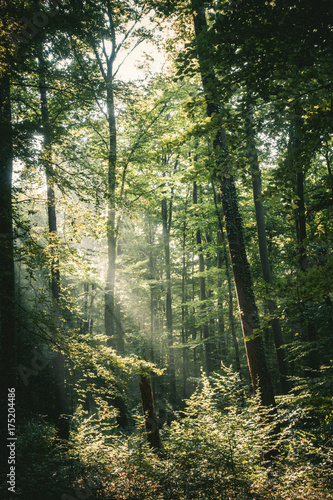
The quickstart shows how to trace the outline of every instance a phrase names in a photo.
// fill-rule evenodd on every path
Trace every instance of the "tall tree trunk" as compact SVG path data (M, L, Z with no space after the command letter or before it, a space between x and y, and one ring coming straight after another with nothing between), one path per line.
M212 366L211 345L209 337L209 327L207 314L206 299L206 280L204 275L205 271L205 263L202 246L202 240L200 227L196 229L196 241L198 253L199 263L199 295L201 303L200 307L201 311L201 314L203 318L202 323L202 327L203 337L205 341L205 366L207 374L211 373L213 367ZM193 183L193 205L198 204L198 190L196 180Z
M215 137L213 144L216 166L216 175L219 185L229 246L229 250L239 309L249 368L254 393L260 392L260 401L262 406L276 406L266 359L262 337L257 331L260 326L254 294L250 269L246 254L241 217L239 211L236 190L233 177L228 171L227 158L227 151L224 128L220 127ZM203 87L207 104L207 114L210 118L214 115L218 116L220 112L217 102L217 84L214 71L209 62L209 56L203 37L207 27L203 0L192 0L192 6L194 13L193 17L196 36L199 61Z
M172 305L171 273L170 252L170 234L172 215L172 200L169 201L169 209L168 207L167 198L162 198L162 216L163 232L164 246L165 262L166 284L166 316L167 332L168 354L168 366L169 382L170 394L172 402L175 403L176 389L175 364L173 348L173 328Z
M246 129L248 146L248 155L252 176L253 195L255 207L257 229L261 267L264 280L269 285L273 285L273 279L268 254L264 211L262 201L262 187L260 170L253 129L253 106L249 103L247 111ZM285 349L284 348L284 340L280 322L278 318L273 318L271 324L276 351L279 371L280 385L282 393L287 394L291 388L291 384L289 380L290 371ZM270 315L273 315L277 307L275 300L271 299L267 299L267 307Z
M90 324L89 317L88 305L89 289L89 282L84 282L83 285L84 296L83 311L83 317L80 321L80 333L86 334L89 330L89 322Z
M124 332L123 327L121 309L120 303L118 299L116 297L115 304L115 328L116 342L117 350L120 354L124 354L125 350Z
M46 65L42 55L40 53L39 60L39 82L41 101L41 111L44 140L43 149L43 163L46 175L47 195L47 206L48 220L49 240L51 247L51 262L50 266L51 288L54 310L54 317L56 328L60 328L61 322L60 294L61 296L60 281L58 240L56 209L56 202L54 186L52 160L51 133L47 95L47 88L44 75L46 70ZM65 383L65 368L64 357L60 350L57 350L53 363L55 375L55 418L57 433L60 439L69 439L69 424L67 399Z
M222 231L218 230L217 235L217 243L218 247L217 254L217 267L219 271L219 274L217 282L218 302L218 335L220 347L222 361L225 362L227 354L227 346L225 330L225 326L223 310L223 282L221 274L223 267L223 251L221 247L222 243L222 237L221 232Z
M0 459L5 458L5 452L7 444L8 430L8 389L16 389L17 372L16 367L16 333L15 310L15 285L13 231L12 210L12 181L13 159L13 144L11 119L10 82L9 75L0 78L0 314L1 384L0 410L1 414L0 428L2 453Z
M224 335L224 329L223 306L222 296L218 287L222 287L222 280L218 279L217 285L218 289L217 292L219 296L218 303L218 315L217 322L211 313L209 316L209 335L211 342L211 362L212 370L220 369L221 363L223 342L225 348L226 346ZM212 279L212 287L210 284L209 273L207 273L207 282L209 303L207 310L213 309L214 299L214 293L213 289L214 285L214 281ZM206 262L206 270L208 272L211 267L216 265L209 253L207 253ZM206 240L208 245L213 245L213 239L210 229L205 234ZM217 252L217 267L219 266L219 252ZM219 337L220 332L222 336Z
M153 393L150 374L143 370L140 375L140 388L144 421L147 440L151 447L156 450L160 450L162 446L157 420L154 402Z
M297 207L296 212L296 217L295 221L296 225L296 231L298 247L299 266L301 271L305 272L308 268L308 262L307 255L305 247L306 233L306 220L305 211L304 188L304 174L302 170L298 170L296 173L296 196L297 194L296 203Z
M105 309L104 314L105 331L108 345L117 349L116 332L115 282L116 272L117 242L116 211L116 202L115 198L116 188L117 144L117 128L115 110L114 79L114 65L117 53L116 34L111 3L107 1L107 14L109 25L109 37L111 44L111 52L109 56L105 50L103 50L105 60L104 63L97 49L95 41L91 38L91 44L102 76L104 80L106 92L106 103L108 134L108 167L106 200L107 206L107 267L104 298Z
M230 177L221 182L220 186L222 202L224 213L229 246L229 250L233 273L243 334L245 341L245 346L254 394L259 389L260 393L261 405L266 406L275 405L274 397L261 334L256 332L260 327L257 309L254 294L250 269L246 255L241 218L238 209L236 189L232 178Z
M148 226L149 234L148 232L149 254L149 267L150 291L150 358L151 362L154 362L154 289L155 287L153 281L155 276L154 269L153 246L153 237L151 219L150 215L148 215Z
M117 146L117 128L115 108L114 79L114 66L116 57L118 50L116 42L116 33L115 29L113 7L109 0L106 5L109 28L108 37L111 43L111 52L109 56L104 48L103 52L105 60L103 61L97 49L96 42L92 39L90 40L101 74L105 84L106 94L107 121L108 133L108 167L106 200L107 206L107 267L104 297L104 319L105 331L107 338L107 345L116 349L124 349L120 315L120 311L116 304L115 288L116 270L117 246L117 237L119 228L116 223L116 200ZM116 422L122 427L127 427L127 416L125 403L121 392L116 396L108 400L120 411ZM116 338L117 334L121 337Z
M232 340L234 348L235 354L235 361L236 369L241 377L241 368L239 350L238 342L236 334L235 325L234 315L233 300L233 292L232 281L230 271L230 266L225 238L225 234L224 234L222 217L220 212L221 198L219 193L216 193L214 184L212 181L212 185L214 196L214 201L216 209L219 226L218 238L218 242L222 244L223 252L223 256L228 287L229 316L229 322Z
M184 217L182 239L182 309L181 307L182 315L182 328L181 326L182 341L183 347L187 342L188 338L188 334L186 321L187 313L187 308L186 304L187 300L186 285L186 235L187 223L186 225L187 198L185 204ZM187 389L186 385L187 377L187 350L184 346L182 350L183 364L183 396L185 400L187 396Z
M290 132L289 153L290 153L294 171L296 176L296 203L297 207L295 212L296 234L298 250L298 258L299 268L301 272L306 273L308 269L308 261L305 243L307 237L306 222L305 200L304 195L304 169L300 136L302 123L301 114L301 110L296 107L294 116L292 122ZM311 345L308 357L309 373L311 377L315 376L319 369L320 361L316 343L317 343L317 329L316 325L312 319L308 317L307 322L307 332L308 340Z
M329 149L329 145L327 139L325 145L325 150L324 154L326 161L326 165L327 167L330 184L332 195L333 197L333 177L330 160L329 155L330 147Z
M306 229L305 204L304 197L304 175L302 171L297 171L296 176L296 190L297 198L296 202L297 206L296 225L296 231L298 244L299 262L300 270L304 273L306 273L308 269L308 260L305 245L305 241L307 236ZM310 317L307 320L307 330L308 340L311 345L308 360L310 369L308 373L311 377L316 376L320 365L320 359L317 347L317 327L314 321Z
M194 275L195 266L194 265L194 258L195 254L193 252L192 257L192 263L191 261L192 267L191 272L192 278L191 276L192 282L192 293L191 300L193 305L191 309L191 326L192 340L196 340L197 336L196 319L196 309L194 305L196 296L195 283L196 283ZM197 349L195 346L193 349L193 357L194 373L194 377L198 377L199 375L199 371L197 355Z
M112 67L108 73L109 79L107 83L107 106L108 116L109 138L108 169L108 197L107 242L108 253L107 272L105 291L105 331L108 338L108 345L116 348L115 335L115 286L116 264L116 247L117 239L115 221L116 214L115 209L116 170L117 152L117 137L115 113L113 85L112 80Z
M306 220L305 213L304 190L304 175L302 171L298 171L296 174L296 188L297 198L296 202L297 206L296 225L296 229L298 245L299 261L300 270L304 273L306 273L308 269L308 260L305 246L306 234ZM317 326L311 318L307 318L307 330L308 340L311 345L308 358L309 368L310 366L309 374L311 377L315 376L319 369L320 361L319 355L316 344L317 342Z

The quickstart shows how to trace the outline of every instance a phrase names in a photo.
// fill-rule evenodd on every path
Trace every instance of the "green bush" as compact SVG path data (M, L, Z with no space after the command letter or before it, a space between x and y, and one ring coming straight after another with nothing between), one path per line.
M28 420L19 428L18 451L17 456L20 463L18 497L27 500L38 498L49 500L181 500L189 499L222 500L329 500L333 489L332 404L319 380L313 382L313 390L309 392L309 384L298 381L292 394L278 398L277 414L266 420L258 409L258 399L249 396L249 391L236 374L223 366L221 371L208 379L203 373L196 392L187 400L185 410L169 425L164 425L161 432L163 448L159 453L153 452L147 444L140 416L136 415L137 427L127 434L120 433L115 424L115 412L101 401L96 415L89 416L79 408L72 420L70 439L68 443L57 443L53 428L41 417ZM280 453L272 464L263 464L262 452L275 444ZM277 441L272 440L272 430L278 423L281 430Z

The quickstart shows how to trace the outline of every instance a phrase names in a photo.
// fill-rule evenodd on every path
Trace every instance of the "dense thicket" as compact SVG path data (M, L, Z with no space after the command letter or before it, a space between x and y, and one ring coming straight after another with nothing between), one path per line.
M8 419L8 389L15 390L15 435L14 488L18 498L105 499L329 498L332 487L332 229L333 192L332 155L332 7L330 1L255 1L179 2L43 0L21 1L1 2L0 112L0 305L2 498L10 499L8 436L14 430ZM164 59L164 66L154 72L154 57Z

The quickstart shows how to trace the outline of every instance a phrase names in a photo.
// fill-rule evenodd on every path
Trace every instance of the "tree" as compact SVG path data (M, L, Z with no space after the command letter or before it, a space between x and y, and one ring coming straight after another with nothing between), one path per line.
M168 356L168 368L170 380L169 382L170 386L170 396L172 400L174 400L176 393L175 363L173 350L173 326L172 303L171 274L170 245L170 235L172 219L173 194L173 190L172 188L170 198L164 197L162 198L161 207L164 247L166 283L166 303L165 308L166 314L167 334Z
M2 21L2 26L0 38L1 45L0 56L0 181L1 185L0 190L0 351L0 371L2 383L0 400L1 410L0 428L1 432L1 444L5 450L7 445L6 439L8 430L8 395L14 393L8 389L16 390L17 372L16 368L17 362L17 352L16 337L17 331L16 308L16 295L14 257L15 249L14 245L13 208L13 165L15 132L12 121L11 81L13 77L15 53L10 34L17 28L21 3L13 2L10 9L2 2L0 6L0 13ZM18 61L22 60L19 55Z
M47 205L49 242L51 255L50 270L50 280L54 311L54 322L57 329L61 326L61 292L59 262L58 236L56 206L55 187L53 169L54 171L54 164L52 150L52 132L50 120L45 76L47 68L43 52L43 48L41 48L38 58L39 68L39 83L41 107L41 119L44 138L42 157L42 162L45 170L47 193ZM69 428L68 409L65 382L65 362L63 354L58 347L54 361L55 385L55 416L56 426L59 438L68 440L69 436Z
M273 285L273 278L268 253L264 211L262 201L262 190L260 170L253 129L253 107L250 103L247 110L248 115L246 122L247 129L246 133L248 144L248 157L252 176L253 196L255 207L260 259L263 277L265 282L269 285ZM283 394L287 394L291 387L289 379L289 366L284 347L284 341L281 326L279 319L273 317L271 324L276 350L279 369L280 381L281 389ZM269 314L273 316L276 311L277 307L275 300L268 298L267 303Z
M265 406L276 406L265 356L264 346L260 335L258 331L260 327L257 309L254 296L250 269L246 255L241 218L238 207L236 190L233 177L228 171L228 167L226 163L227 151L224 128L220 125L214 139L213 145L215 154L216 169L214 173L219 183L232 267L242 328L253 389L255 393L260 389L261 404ZM204 42L204 34L207 28L203 2L192 0L192 6L199 61L203 87L207 104L207 114L209 118L214 116L219 119L216 78L210 62Z
M142 370L142 373L140 375L140 388L144 420L145 428L148 441L152 448L156 450L161 450L162 446L155 409L150 374Z
M8 420L7 415L9 389L16 389L16 328L15 295L14 252L13 218L12 197L13 148L11 114L10 85L9 74L5 75L1 67L0 86L0 185L0 300L0 335L1 357L1 376L2 380L1 397L1 426L2 436L7 436L6 432Z
M230 264L228 259L227 250L223 225L222 221L221 206L221 198L219 193L216 193L214 182L212 184L214 195L214 201L217 213L217 216L219 224L218 241L222 246L222 251L220 250L218 254L218 267L221 268L222 266L222 259L224 262L225 270L227 281L228 286L229 310L229 322L230 328L233 344L235 351L235 361L236 369L241 377L241 367L238 342L236 336L235 325L233 307L233 298L232 279L230 273Z
M290 129L289 152L289 158L291 165L291 170L295 177L296 204L295 215L295 219L298 261L299 268L302 273L306 273L308 269L308 260L305 243L307 237L304 190L304 181L305 173L308 167L305 163L307 158L306 152L302 150L301 134L302 124L302 120L300 116L300 111L296 105ZM319 354L317 350L317 327L310 317L306 319L307 328L307 339L310 344L310 353L308 357L310 370L310 374L313 378L318 372L320 363Z
M204 275L205 271L205 263L202 245L202 240L200 226L198 223L198 227L196 231L196 242L198 251L199 265L199 285L201 306L201 310L203 317L203 324L202 328L203 334L203 338L205 342L205 367L208 375L212 370L212 354L211 352L212 348L211 341L209 338L210 334L206 308L206 279ZM195 180L193 183L193 195L192 197L193 205L198 205L198 186Z
M127 55L146 37L145 29L137 27L138 22L147 12L145 6L139 2L135 5L118 2L112 3L108 0L104 6L104 2L97 4L94 8L93 15L96 16L96 21L101 23L102 29L89 34L85 41L93 52L99 69L103 84L103 95L106 108L106 113L102 110L107 122L108 137L107 150L107 181L106 202L108 207L107 224L107 237L108 259L105 290L105 330L108 337L108 345L115 345L116 324L115 317L115 289L117 242L119 228L116 221L117 201L116 189L117 185L118 163L117 159L118 145L117 141L116 98L116 76L125 59L116 66L116 59L119 59L122 48L127 46L129 40L134 38L132 49L127 49ZM123 169L121 187L121 195L123 195L123 188L125 180L126 168ZM89 7L84 14L88 20L91 13ZM76 50L77 57L82 60L82 55ZM128 27L128 21L131 17L132 25ZM112 46L108 49L107 42ZM122 38L119 42L117 36Z
M228 4L221 2L217 3L208 30L208 36L211 41L212 52L218 77L218 87L220 92L237 101L241 95L251 96L251 102L255 108L265 108L266 112L259 126L259 133L272 137L274 134L281 157L285 158L285 170L277 169L277 175L289 179L289 185L280 186L281 197L288 197L284 194L290 186L289 169L290 150L294 149L294 163L299 162L298 173L294 172L293 186L296 197L293 203L299 208L295 209L300 265L306 267L306 241L304 237L306 230L304 192L304 177L314 156L321 148L325 139L333 131L327 120L332 82L329 67L333 61L332 42L332 29L327 21L332 15L332 6L324 0L315 6L310 1L298 2L291 6L286 0L277 3L253 2ZM314 347L317 343L315 326L307 317L308 338ZM290 120L293 137L288 147L283 150L287 124ZM317 369L319 364L319 354L313 348L309 361ZM278 33L272 37L272 27L279 25ZM280 372L285 371L279 360ZM257 199L256 204L257 214L260 203ZM258 179L256 175L254 179L257 184Z

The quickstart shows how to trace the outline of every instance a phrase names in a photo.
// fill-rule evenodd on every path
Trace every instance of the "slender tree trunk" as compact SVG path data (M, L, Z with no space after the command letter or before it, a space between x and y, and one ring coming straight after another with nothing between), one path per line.
M247 260L241 220L238 209L236 189L232 177L224 180L220 186L222 202L225 217L226 229L228 237L229 249L241 321L251 379L254 392L255 394L259 388L260 392L261 404L264 406L270 406L275 404L262 338L260 334L256 332L260 327L257 309L254 296L250 268Z
M223 343L225 348L226 346L224 334L223 302L220 287L222 287L222 280L218 279L217 285L218 289L217 291L218 295L218 312L219 316L216 321L213 315L211 313L209 320L209 334L211 341L211 359L212 369L215 370L220 368L220 361L223 359L222 354ZM213 308L214 300L214 290L213 292L214 283L210 286L209 272L207 276L208 297L210 301L207 309ZM214 264L208 252L206 259L206 267L207 273ZM213 245L213 238L209 229L205 234L206 240L208 245ZM217 268L219 268L219 258L222 257L221 252L217 251ZM222 338L219 338L219 334L221 334Z
M148 273L149 271L150 287L150 360L154 363L154 289L154 285L153 281L155 276L154 271L153 245L153 237L151 219L150 215L148 215L148 228L149 258L149 268Z
M117 128L115 110L114 79L114 65L117 52L116 35L111 2L107 2L106 8L109 25L109 39L111 43L111 53L109 56L104 49L104 61L98 52L95 40L91 39L91 46L95 54L96 62L99 66L101 75L104 81L106 92L106 102L108 134L108 164L107 187L106 199L107 209L107 267L104 298L104 314L105 332L107 336L107 344L115 349L117 343L115 338L116 332L115 291L117 231L116 222L116 202L115 198L116 190L117 145Z
M236 369L241 377L241 368L239 348L235 325L234 306L233 302L234 300L234 295L233 291L232 280L230 270L230 263L228 257L227 247L224 232L222 227L221 234L221 239L223 247L223 251L225 268L228 287L229 309L229 320L232 342L234 348L235 356L235 363Z
M140 388L144 421L147 440L151 447L156 450L160 450L162 446L157 420L154 402L153 393L150 374L143 371L140 375Z
M302 121L301 118L301 110L296 108L294 117L292 121L290 132L290 153L292 162L296 176L296 203L297 207L295 213L296 233L298 249L298 256L299 268L301 272L306 273L308 269L308 261L305 243L307 237L306 222L305 200L304 195L304 165L302 165L302 150L300 137ZM316 325L312 319L308 317L307 322L307 336L311 346L308 358L309 369L309 374L311 377L315 376L319 369L320 361L316 343L317 343L317 329Z
M325 147L325 152L324 154L325 156L328 173L332 195L333 197L333 178L331 166L329 155L329 145L327 141Z
M124 330L123 326L121 304L120 295L115 292L114 297L114 315L115 323L114 321L115 331L115 340L114 340L117 352L121 354L125 354L125 341ZM117 238L116 255L116 261L121 254L123 250L121 240ZM117 224L117 233L121 232L121 230L123 219L119 217Z
M186 219L187 199L186 201L184 215L183 229L182 240L182 326L181 330L182 338L182 342L183 346L187 343L188 337L187 326L186 322L187 312L187 308L186 304L187 300L186 285L186 228ZM187 396L186 384L187 378L187 351L186 347L183 347L182 354L183 360L183 396L185 400Z
M305 245L304 243L307 237L306 230L305 204L304 199L304 172L298 171L296 175L296 182L297 190L296 188L297 198L296 202L297 206L296 228L299 256L299 262L300 270L304 273L306 273L308 269L308 260ZM315 376L319 369L320 363L320 359L316 344L317 342L317 326L311 318L307 318L307 330L308 340L311 345L308 358L309 368L310 366L309 374L311 377Z
M260 326L254 294L250 269L246 254L241 217L239 212L236 189L233 177L228 171L227 152L224 127L220 127L215 137L213 144L217 172L216 173L219 185L229 246L229 250L239 309L248 362L254 394L260 389L260 400L262 406L275 406L275 402L262 339L258 331ZM215 75L213 68L209 66L209 53L202 37L207 27L203 0L191 0L194 13L193 17L195 29L202 82L207 104L207 116L220 115L217 97L217 87Z
M80 332L84 334L88 333L89 329L89 314L88 307L89 287L89 283L84 282L83 285L84 294L83 313L83 318L80 322Z
M6 452L8 443L8 395L13 394L12 389L16 390L17 373L16 366L16 332L15 309L15 285L14 262L13 227L12 212L12 181L13 159L13 144L11 118L10 81L8 74L0 79L0 342L1 356L0 361L1 385L0 410L1 416L0 427L1 461L8 466ZM14 405L17 403L14 395Z
M230 271L230 266L225 238L225 234L224 234L222 217L219 208L221 204L221 198L219 193L216 193L214 184L212 181L212 185L214 196L214 201L216 209L219 226L218 241L222 244L223 252L223 256L228 287L229 315L229 322L232 340L235 353L235 361L236 369L241 377L241 368L239 350L238 342L236 334L235 325L233 303L233 292L232 281Z
M296 172L296 196L297 194L296 203L297 207L296 212L296 232L298 245L299 263L300 270L305 272L308 268L308 262L307 255L304 243L306 239L306 219L305 212L304 189L304 172L300 170Z
M117 53L116 36L113 8L111 2L107 2L106 8L109 25L109 30L108 37L111 43L111 54L109 55L103 49L104 61L103 61L97 49L95 41L91 38L91 46L95 54L96 61L100 69L101 75L104 80L106 92L107 123L108 131L108 167L106 200L107 208L107 266L105 287L104 294L104 321L105 331L107 338L107 345L116 349L124 350L120 313L120 309L116 304L115 284L116 272L117 244L117 237L119 228L116 223L116 200L117 144L117 128L115 108L114 79L114 65ZM126 405L120 392L115 398L109 398L109 401L120 411L116 422L122 427L126 427L127 423Z
M223 310L223 282L221 274L223 267L223 251L221 247L222 243L222 237L221 232L222 231L218 230L217 235L217 243L218 247L217 254L217 267L219 271L219 274L217 282L218 296L218 335L220 347L222 361L225 362L227 355L227 346L225 332L225 326Z
M116 297L115 304L115 328L116 340L117 352L124 354L125 350L124 332L123 327L121 311L120 302L119 302Z
M89 282L83 282L84 297L84 301L83 310L84 316L80 323L80 331L85 334L92 332L93 324L92 311L93 305L95 298L94 291L96 286L93 284L90 286Z
M260 259L263 277L265 282L270 285L274 284L268 254L265 220L264 211L262 201L262 187L260 170L253 129L253 106L249 104L247 112L248 113L246 130L247 134L248 150L248 157L252 173L252 177L253 195L255 207L256 219L258 238ZM273 318L271 323L278 364L281 390L283 394L287 394L291 388L291 384L289 380L290 371L285 349L284 348L284 340L281 325L278 318ZM277 307L275 300L271 299L267 299L267 307L270 315L273 315Z
M172 200L169 201L169 209L168 207L167 198L162 198L162 219L163 229L164 247L165 261L166 283L166 318L167 328L168 350L168 364L169 384L171 400L175 403L176 389L175 364L173 348L173 328L172 305L171 273L170 252L170 234L172 215Z
M196 340L197 336L196 321L196 309L193 305L191 309L191 326L192 340ZM191 299L193 304L195 304L196 293L195 286L194 267L194 252L192 255L192 263L191 261L192 267L191 271L192 279L192 295ZM193 355L194 375L195 377L199 376L199 372L197 360L197 349L195 346L193 349Z
M60 286L59 253L57 239L58 239L56 209L56 202L53 177L51 135L47 95L47 88L44 75L46 70L46 66L42 54L39 57L39 67L40 75L39 82L41 101L41 112L44 138L43 153L43 162L46 176L47 194L47 207L48 219L49 239L51 247L51 262L50 266L51 284L51 288L54 310L54 318L56 327L59 328L61 324L60 317L61 319L60 297L61 293ZM68 408L65 381L65 368L64 357L60 350L57 350L53 363L55 376L55 419L57 432L59 439L69 439L69 425Z
M154 287L151 283L150 288L150 359L153 363L154 361L154 311Z
M114 94L112 84L112 70L110 70L109 80L107 83L107 104L108 116L109 138L108 171L108 198L107 202L108 206L107 229L107 242L108 254L107 273L105 289L105 331L108 338L108 345L116 348L115 335L115 286L116 264L116 247L117 239L115 221L116 214L115 209L116 170L117 152L117 137L115 113L114 100Z
M211 373L212 369L211 349L211 345L209 337L209 327L207 315L206 298L206 280L204 275L205 271L205 261L203 253L201 231L199 227L196 231L196 241L198 253L199 263L199 295L201 303L200 307L203 320L202 327L203 337L205 341L205 365L207 374ZM198 204L197 184L195 180L193 183L193 205Z

